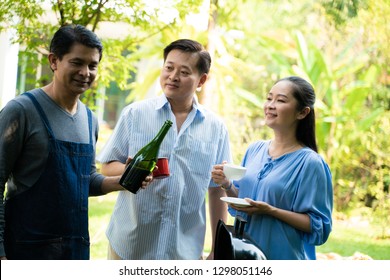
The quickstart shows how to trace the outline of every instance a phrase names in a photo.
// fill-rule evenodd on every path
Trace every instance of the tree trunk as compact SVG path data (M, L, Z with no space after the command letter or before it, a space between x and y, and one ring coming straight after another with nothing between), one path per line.
M208 36L208 42L206 48L210 54L212 61L210 72L208 77L208 81L203 85L202 89L198 95L199 97L199 102L209 108L218 108L217 103L218 105L218 96L215 92L215 80L213 76L213 68L214 70L213 63L215 66L215 52L217 36L216 31L218 12L218 0L210 0L210 10L209 8L210 13L207 32Z

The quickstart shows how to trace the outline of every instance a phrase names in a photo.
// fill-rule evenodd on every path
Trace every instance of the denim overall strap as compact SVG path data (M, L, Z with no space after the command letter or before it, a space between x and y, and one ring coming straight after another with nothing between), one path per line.
M92 112L87 107L89 134L90 140L88 144L62 141L55 138L47 117L38 102L32 94L25 94L31 99L47 129L49 136L49 152L46 166L37 182L26 191L6 201L6 218L5 243L7 259L89 259L88 205L89 186L91 167L94 152L92 136Z

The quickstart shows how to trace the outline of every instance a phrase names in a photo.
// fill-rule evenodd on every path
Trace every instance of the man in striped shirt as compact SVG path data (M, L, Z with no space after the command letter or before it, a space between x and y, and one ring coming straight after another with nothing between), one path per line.
M164 49L164 62L160 77L160 83L163 91L162 95L131 104L125 107L111 137L98 158L102 164L102 173L108 175L123 174L126 158L135 156L136 152L152 139L165 121L169 119L173 122L173 127L166 136L160 147L159 157L168 157L171 176L167 178L154 180L146 189L141 190L136 194L126 191L120 192L106 233L110 244L108 259L200 259L203 253L206 224L205 199L207 190L213 241L215 236L215 229L219 219L227 220L227 207L219 198L225 195L224 191L217 187L211 180L212 166L224 161L231 161L228 132L221 119L198 103L195 92L199 88L206 82L211 64L210 54L198 42L186 39L174 41ZM209 258L213 256L212 251Z

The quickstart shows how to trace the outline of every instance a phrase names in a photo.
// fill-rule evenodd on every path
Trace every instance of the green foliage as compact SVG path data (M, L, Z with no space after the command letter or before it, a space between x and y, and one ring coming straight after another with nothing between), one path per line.
M324 0L326 1L321 1L327 13L331 18L333 22L337 25L345 24L345 22L349 19L357 16L358 12L358 11L361 7L360 6L364 5L366 1L358 0L334 0L330 1L328 0Z
M125 0L113 1L93 0L89 1L79 0L64 1L54 0L49 2L42 0L19 0L16 5L14 0L3 0L0 4L0 32L11 28L15 29L14 41L23 45L26 52L42 53L45 57L48 52L48 45L53 34L60 26L68 24L80 24L88 27L102 37L104 49L103 59L101 63L96 87L86 93L83 101L88 101L88 105L93 107L96 99L100 94L98 88L103 87L108 87L111 81L115 81L120 89L125 91L135 87L129 85L133 82L137 64L141 58L136 51L142 46L148 44L156 38L162 40L161 33L165 30L176 30L190 10L197 12L201 1L197 0L187 1L175 1L162 3L158 5L141 0ZM123 30L119 38L114 38L102 30L102 23L111 23L114 29L119 28ZM161 44L155 44L154 55L161 53ZM138 97L133 94L132 100ZM171 12L176 9L176 13ZM140 94L139 98L144 96Z

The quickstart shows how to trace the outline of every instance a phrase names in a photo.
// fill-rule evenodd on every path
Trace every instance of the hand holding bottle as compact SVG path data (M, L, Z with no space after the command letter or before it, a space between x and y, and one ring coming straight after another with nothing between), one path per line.
M154 138L136 154L126 167L125 171L122 176L119 182L121 186L133 193L136 194L141 187L144 186L144 182L147 176L150 176L154 169L158 158L158 154L160 146L165 136L168 132L173 123L170 120L166 120L164 124L160 130Z
M154 172L158 169L157 164L153 171L149 175L145 177L145 179L142 183L140 187L142 189L146 189L154 179L153 172ZM130 158L129 156L128 158L125 165L125 171L127 167L132 160L131 156Z

